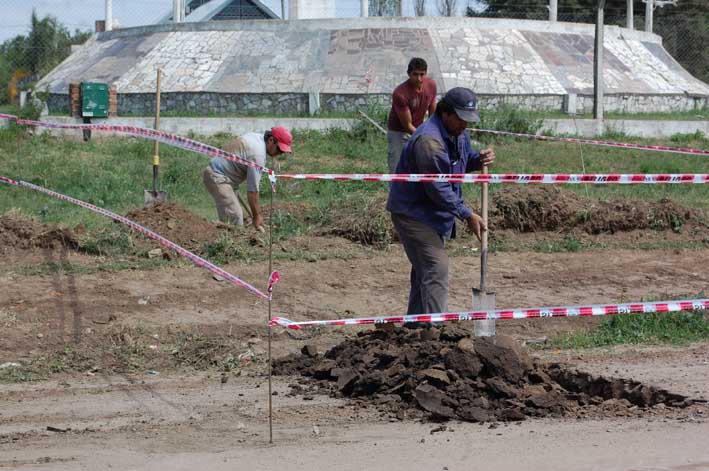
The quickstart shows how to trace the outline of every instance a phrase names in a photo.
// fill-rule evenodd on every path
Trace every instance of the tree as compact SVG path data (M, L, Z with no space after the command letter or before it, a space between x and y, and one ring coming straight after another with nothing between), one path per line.
M33 10L31 18L31 30L28 36L19 35L0 44L0 103L6 103L8 98L7 91L11 78L21 71L29 73L35 80L47 73L64 60L70 53L72 45L84 43L91 36L90 32L75 31L73 35L54 17L48 16L40 19Z
M369 6L368 8L369 16L401 16L401 0L369 0Z
M456 15L457 4L457 0L437 0L437 9L440 15L449 17Z
M425 16L425 9L426 0L414 0L414 7L415 15L418 16Z

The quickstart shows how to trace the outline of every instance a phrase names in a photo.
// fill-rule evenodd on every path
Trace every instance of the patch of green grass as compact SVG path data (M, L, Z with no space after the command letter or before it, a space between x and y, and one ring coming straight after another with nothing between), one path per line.
M605 318L601 322L595 329L585 332L575 332L552 339L549 345L553 348L586 348L599 347L620 344L665 344L682 345L692 342L709 340L709 326L703 312L681 312L677 313L631 314L623 314Z
M5 383L16 383L40 381L46 379L46 375L31 366L21 364L18 366L7 366L1 369L0 370L0 384Z
M131 138L104 138L83 142L80 138L56 137L46 134L33 135L21 130L0 129L0 174L32 182L123 214L143 205L143 190L152 184L152 142ZM389 186L382 182L351 182L279 180L275 198L274 237L277 242L299 236L310 236L325 232L339 220L354 221L366 226L363 241L383 248L389 244L384 229L389 217L383 207L348 203L384 200ZM709 161L693 156L561 143L506 139L493 141L498 159L493 169L495 173L581 173L584 166L588 173L709 173ZM377 173L386 171L386 138L380 131L364 121L353 130L303 131L294 133L294 155L279 160L281 173ZM70 228L82 222L86 232L79 243L86 253L113 258L135 255L135 234L103 217L71 204L24 189L0 185L0 214L15 208L23 214L47 223L60 223ZM161 144L161 188L169 192L169 199L208 219L215 218L214 202L203 187L200 174L208 161L207 157ZM577 192L584 197L606 200L621 198L657 201L668 197L682 206L709 210L709 189L707 185L567 185L566 189ZM248 242L223 240L212 243L208 253L215 261L240 260L259 260L263 256L251 249ZM497 122L503 128L514 125L516 130L533 130L538 124L535 114L508 110L495 114L483 112L483 118ZM700 133L662 139L623 138L631 142L702 148L709 148L709 139ZM557 246L537 248L546 251L571 251L587 248L569 239ZM464 196L471 206L476 207L479 194L478 185L464 185ZM221 148L231 136L221 134L197 139ZM266 208L271 188L264 177L261 187L261 205ZM373 119L383 120L386 114L380 110L368 110ZM491 193L504 190L504 185L490 185ZM293 257L294 252L275 256ZM368 241L373 231L380 235Z

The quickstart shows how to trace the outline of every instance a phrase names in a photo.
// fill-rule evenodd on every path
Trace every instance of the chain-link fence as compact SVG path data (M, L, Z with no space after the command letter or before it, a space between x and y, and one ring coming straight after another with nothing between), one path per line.
M88 39L106 16L106 0L88 0L80 2L56 2L59 6L53 10L48 7L52 2L8 0L12 4L4 7L7 14L0 18L0 105L17 102L19 90L25 89L57 65L70 54L72 45L78 45ZM676 4L654 9L654 32L662 36L665 48L691 74L709 84L709 0L676 0ZM391 16L438 15L541 20L549 20L548 0L368 0L369 16ZM216 16L209 17L209 11L217 0L185 0L185 14L190 15L203 15L214 20L223 20L289 17L289 0L234 0ZM117 0L112 2L112 28L147 25L172 21L174 0ZM557 21L566 22L595 23L594 0L558 0ZM311 4L311 9L320 5L328 8L327 14L339 17L353 17L361 15L361 0L320 0ZM605 24L627 26L626 0L607 0L605 11ZM634 0L634 29L643 30L645 26L645 3L641 0Z

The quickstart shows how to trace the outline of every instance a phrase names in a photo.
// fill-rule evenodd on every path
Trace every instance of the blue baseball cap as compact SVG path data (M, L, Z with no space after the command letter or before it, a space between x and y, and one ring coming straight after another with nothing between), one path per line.
M477 98L475 94L472 90L462 87L455 87L448 91L443 98L444 101L453 107L457 115L460 119L469 123L479 122L480 118L476 109L477 105Z

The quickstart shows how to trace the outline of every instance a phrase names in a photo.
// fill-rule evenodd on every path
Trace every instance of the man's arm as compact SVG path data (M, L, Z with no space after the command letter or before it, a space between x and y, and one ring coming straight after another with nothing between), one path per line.
M260 213L259 202L259 195L258 191L247 191L247 195L248 203L252 212L253 222L254 227L261 232L265 232L264 225L263 217Z
M431 102L429 105L428 109L428 113L429 117L433 116L435 112L437 104L436 99L437 91L437 87L435 81L432 80L431 92L432 96Z
M392 108L403 127L408 133L413 134L416 130L412 122L412 116L411 111L404 97L396 93L392 94Z
M418 172L420 173L439 174L448 174L451 170L450 160L446 151L438 141L427 136L421 136L416 142L414 146L414 156ZM450 182L433 182L431 183L416 183L423 185L426 194L438 207L451 213L455 216L462 220L468 220L472 215L472 211L466 207L463 201L454 191Z
M396 112L399 119L402 125L407 131L409 134L413 134L416 130L416 129L413 125L411 112L409 108L407 107L401 111L397 110Z
M467 130L465 136L466 147L464 151L468 154L468 158L465 172L468 173L481 170L483 166L488 166L494 163L496 157L493 149L491 146L479 152L474 149L470 143L470 139Z
M261 175L260 171L252 167L248 167L247 172L247 195L248 203L251 209L253 221L252 222L255 228L264 233L263 222L263 218L260 213L259 206L259 183Z

